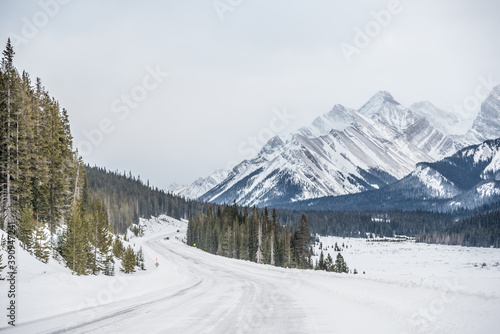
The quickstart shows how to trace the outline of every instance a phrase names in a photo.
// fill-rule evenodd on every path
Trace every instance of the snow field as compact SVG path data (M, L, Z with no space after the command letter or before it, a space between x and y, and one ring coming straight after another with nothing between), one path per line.
M334 251L335 242L340 247L345 246L341 252L351 271L357 268L358 274L342 274L356 282L350 287L345 287L351 297L363 298L363 294L371 294L371 300L383 300L385 305L379 306L386 309L388 305L394 305L394 316L406 317L410 332L429 333L455 330L461 332L474 333L497 332L492 329L500 324L496 314L500 303L500 249L425 244L412 241L396 242L369 242L365 239L346 238L330 236L323 236L318 238L322 244L325 259L329 253L335 261L338 252ZM316 243L314 249L315 255L313 261L319 260L320 244ZM376 283L378 291L368 287ZM464 327L465 319L475 319L467 323ZM380 288L390 286L389 290Z
M142 246L147 270L126 276L115 267L116 276L74 276L64 267L52 260L46 265L19 250L18 315L16 328L6 327L6 323L0 323L0 331L19 333L47 333L58 332L85 333L133 332L162 333L435 333L496 333L500 322L497 315L500 306L500 250L495 249L417 244L412 242L392 243L368 243L363 239L345 239L337 237L319 237L335 260L334 243L349 245L341 252L350 268L359 270L357 275L281 268L211 255L193 247L186 246L181 240L185 234L187 224L164 216L140 222L145 233L143 237L130 237L130 243L136 251ZM158 258L159 268L154 266Z

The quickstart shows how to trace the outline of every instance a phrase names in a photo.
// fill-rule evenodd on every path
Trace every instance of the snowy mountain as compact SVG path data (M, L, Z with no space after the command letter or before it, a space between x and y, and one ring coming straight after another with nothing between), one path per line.
M183 196L187 198L196 199L204 194L224 180L228 176L228 171L220 169L218 169L206 178L199 178L190 185L183 185L179 186L174 184L169 187L169 190L176 195Z
M495 138L500 135L500 85L497 85L492 91L482 104L479 114L474 121L471 129L467 133L464 140L471 142L480 142L486 140Z
M300 202L293 205L294 209L369 210L394 209L419 210L430 210L448 211L458 208L474 208L500 200L500 138L465 148L448 157L434 163L419 163L413 172L402 179L382 189L353 195L336 197L328 197Z
M410 172L418 162L435 160L425 150L435 153L423 143L418 134L435 131L427 124L425 129L416 126L422 123L423 118L403 107L386 92L379 92L358 111L337 105L328 113L315 119L310 126L302 128L286 143L277 137L271 139L254 159L244 161L235 167L224 181L201 197L206 200L217 202L233 202L249 205L273 205L305 199L331 195L342 195L377 189L395 181ZM420 140L421 148L411 142L410 139Z
M497 86L483 104L481 110L471 130L465 134L459 134L459 120L452 114L435 107L429 102L418 102L407 108L394 99L391 94L385 91L378 92L357 111L337 104L327 113L318 117L309 125L301 128L285 142L279 137L272 138L253 159L246 160L235 166L223 179L211 178L197 180L190 191L182 190L186 196L198 196L204 200L216 202L235 202L245 205L276 205L325 196L335 196L351 194L381 188L402 178L413 170L416 164L424 161L433 162L450 155L462 148L500 135L500 86Z

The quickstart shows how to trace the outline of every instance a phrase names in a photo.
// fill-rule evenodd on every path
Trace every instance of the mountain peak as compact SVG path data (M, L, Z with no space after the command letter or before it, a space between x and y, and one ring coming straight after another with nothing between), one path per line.
M392 95L387 91L386 91L380 90L382 91L378 91L372 98L372 99L377 98L377 99L390 100L394 101L394 99Z
M426 118L431 126L446 135L451 134L457 134L461 132L464 133L467 129L460 129L461 124L461 120L454 114L448 111L446 111L437 107L428 101L421 101L412 104L409 109L418 115Z
M378 114L381 109L387 104L392 105L396 107L400 107L400 103L394 100L393 96L389 92L385 91L379 91L374 95L359 109L359 113L366 116L372 117L376 114Z
M276 149L278 147L284 144L284 143L278 135L276 135L267 141L267 142L263 147L261 150L261 154L264 153L268 154L274 152Z

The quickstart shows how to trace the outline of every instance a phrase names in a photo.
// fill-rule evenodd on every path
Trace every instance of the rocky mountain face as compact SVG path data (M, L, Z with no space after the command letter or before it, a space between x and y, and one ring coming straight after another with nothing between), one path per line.
M481 107L480 112L476 119L474 120L472 128L467 132L465 140L479 142L498 137L500 133L500 85L497 85L482 104Z
M402 179L382 189L351 195L335 197L326 197L294 203L292 207L296 209L347 210L385 210L389 209L450 211L460 208L472 209L500 200L500 138L486 141L481 144L467 147L444 159L431 163L421 163L408 175ZM282 207L290 207L289 204Z

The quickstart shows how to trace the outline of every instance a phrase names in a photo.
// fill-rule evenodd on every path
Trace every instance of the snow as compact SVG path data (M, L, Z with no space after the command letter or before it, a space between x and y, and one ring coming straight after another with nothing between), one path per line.
M218 169L205 178L199 178L190 185L183 185L179 186L175 185L171 185L169 190L175 194L181 196L192 199L196 199L198 198L227 178L229 174L229 171L221 169Z
M476 189L475 190L477 194L478 194L480 198L490 198L497 195L500 195L500 188L498 184L497 183L499 182L491 181L493 182L488 182L478 185Z
M413 104L408 108L417 114L426 118L429 122L431 126L446 135L455 134L462 134L466 133L468 129L472 126L472 120L468 121L464 119L460 119L452 112L443 110L437 107L428 101L420 101Z
M412 175L417 177L431 192L430 195L434 197L445 198L452 198L460 193L452 182L447 179L437 171L427 166L419 165L412 173Z
M147 333L383 333L441 333L445 332L476 333L496 332L500 322L497 314L500 307L500 249L418 244L412 242L390 243L369 243L362 239L344 239L336 237L322 237L323 247L331 246L336 242L350 246L341 252L350 268L358 270L358 275L279 268L215 256L185 245L182 241L186 230L186 223L164 216L140 221L146 236L130 238L130 244L137 250L141 245L145 254L147 270L128 275L118 272L116 276L72 276L68 270L51 259L47 266L18 249L19 257L17 327L13 328L7 326L3 315L0 331L7 333L41 333L70 331L76 333L142 332ZM0 308L5 310L6 298L2 298ZM5 284L1 282L2 296L6 295ZM157 269L154 264L157 258L159 265Z
M492 153L490 157L491 158L491 162L489 164L484 170L482 174L482 178L486 179L487 178L493 178L497 180L500 180L500 153L498 149L493 152Z

